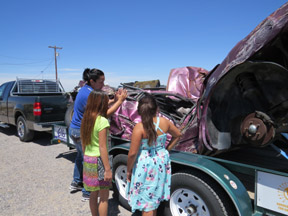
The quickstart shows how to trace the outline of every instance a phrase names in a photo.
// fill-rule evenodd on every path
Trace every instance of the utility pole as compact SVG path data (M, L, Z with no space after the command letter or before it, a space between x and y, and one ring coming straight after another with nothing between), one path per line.
M53 48L54 49L55 63L55 67L56 77L56 81L58 81L57 68L57 54L56 49L62 49L62 47L50 46L47 47L49 48Z

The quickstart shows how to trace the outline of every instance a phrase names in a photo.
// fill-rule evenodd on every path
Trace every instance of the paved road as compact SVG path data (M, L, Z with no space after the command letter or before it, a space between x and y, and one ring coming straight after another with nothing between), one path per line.
M71 150L63 144L50 145L51 134L47 133L38 133L33 141L25 143L20 141L16 134L16 127L6 128L0 128L0 215L11 216L66 216L90 215L89 202L81 202L81 192L70 194L69 187L72 179L72 175L76 153L75 150ZM109 216L129 216L131 213L119 205L117 200L113 197L113 193L111 189L109 201Z

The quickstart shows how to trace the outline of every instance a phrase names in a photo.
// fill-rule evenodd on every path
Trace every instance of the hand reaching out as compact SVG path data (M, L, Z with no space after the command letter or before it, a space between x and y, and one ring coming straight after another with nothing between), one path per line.
M125 89L120 88L116 93L116 98L115 96L116 100L120 100L122 103L127 97L127 90Z

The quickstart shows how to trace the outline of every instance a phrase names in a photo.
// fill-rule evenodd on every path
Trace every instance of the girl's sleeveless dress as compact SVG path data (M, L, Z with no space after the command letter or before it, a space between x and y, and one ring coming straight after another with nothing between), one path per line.
M165 144L167 136L159 127L159 116L157 119L157 125L154 122L156 131L159 130L163 133L157 137L156 142L149 146L148 143L148 139L142 139L141 144L137 158L132 173L131 182L127 186L127 192L128 202L132 209L132 213L136 210L145 211L150 211L158 208L161 201L170 199L171 171L171 165L170 161L169 152L165 148Z

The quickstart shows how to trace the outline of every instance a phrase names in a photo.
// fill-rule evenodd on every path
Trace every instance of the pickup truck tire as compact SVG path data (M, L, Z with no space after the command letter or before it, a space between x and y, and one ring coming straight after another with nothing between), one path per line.
M74 102L70 104L66 111L65 116L65 124L68 128L69 127L72 120L72 119L74 112Z
M127 172L127 162L128 156L124 154L119 154L113 158L113 178L114 182L113 185L114 197L119 200L119 202L125 209L130 210L131 210L131 208L128 202L126 195L126 190L127 182L126 178Z
M34 131L28 129L26 122L26 121L23 116L19 116L17 119L17 134L20 140L24 142L31 141L33 139L34 135Z
M168 216L186 216L190 215L225 216L234 216L238 215L236 211L233 207L233 205L229 198L216 182L215 182L204 174L200 172L191 172L187 171L182 173L176 173L172 175L171 184L171 197L169 202L165 202L164 213L163 215Z

